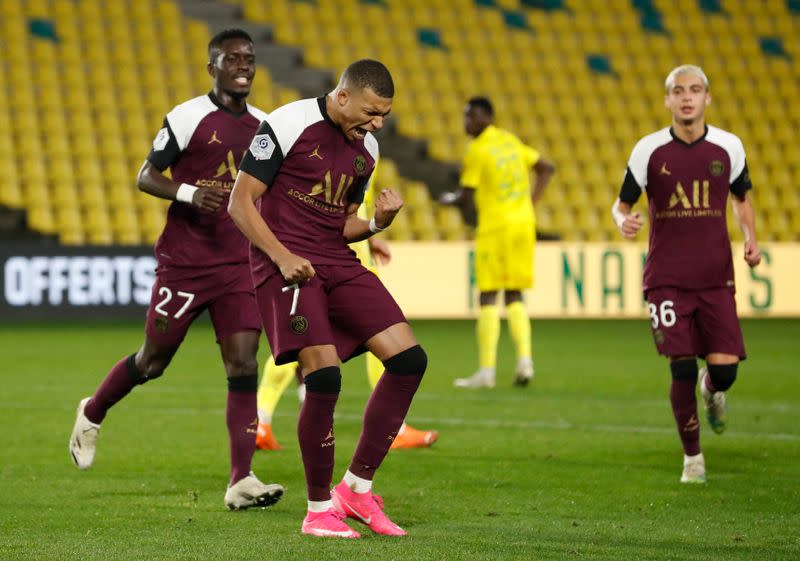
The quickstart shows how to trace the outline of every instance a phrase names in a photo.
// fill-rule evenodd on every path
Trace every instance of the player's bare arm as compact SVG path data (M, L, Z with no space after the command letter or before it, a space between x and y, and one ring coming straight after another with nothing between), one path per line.
M204 211L213 212L219 209L223 203L228 190L208 187L200 188L189 186L191 195L190 201L179 198L179 192L184 186L169 179L149 161L145 161L140 170L137 177L137 183L140 190L151 195L168 200L179 200L190 204Z
M744 235L744 258L750 267L754 267L760 263L761 259L761 253L756 239L755 224L755 214L749 197L745 194L744 198L740 199L735 195L732 198L732 203L735 216Z
M544 158L540 158L533 167L536 174L536 177L533 189L531 194L531 198L534 205L538 202L556 170L556 167L554 163Z
M612 215L617 226L621 234L626 238L634 238L643 225L643 221L639 212L632 212L632 204L624 202L617 198L612 207Z
M348 218L345 224L343 235L346 242L351 243L366 239L376 233L388 228L404 204L402 199L393 189L383 189L375 201L375 214L371 222L356 217L359 204L352 204L347 208Z
M228 211L235 224L249 240L268 256L278 267L282 275L287 282L293 283L306 281L315 275L314 269L309 260L292 253L279 241L263 219L255 205L255 201L263 195L267 187L262 181L240 170L230 196Z

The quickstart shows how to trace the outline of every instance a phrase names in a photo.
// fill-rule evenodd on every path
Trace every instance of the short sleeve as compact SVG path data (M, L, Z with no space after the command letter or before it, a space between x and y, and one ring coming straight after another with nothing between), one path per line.
M155 137L152 144L152 148L147 158L150 163L160 171L164 171L175 163L180 157L182 151L179 146L175 135L167 119L165 117L162 128L158 132Z
M621 189L619 195L619 200L624 203L633 204L641 197L642 190L635 178L633 173L629 167L626 171Z
M267 187L271 185L280 168L285 156L280 146L276 135L268 121L263 121L252 140L240 165L240 169L263 182Z
M371 179L374 173L374 168L373 171L370 175L357 178L352 187L348 192L348 201L351 203L355 203L362 204L365 199L366 192L369 188L371 184Z
M735 196L741 200L745 198L747 191L752 190L752 185L746 161L743 161L742 169L739 175L732 182L730 186L730 190Z
M531 147L526 145L522 145L523 156L525 163L528 168L532 167L540 160L541 156L540 152L535 149Z

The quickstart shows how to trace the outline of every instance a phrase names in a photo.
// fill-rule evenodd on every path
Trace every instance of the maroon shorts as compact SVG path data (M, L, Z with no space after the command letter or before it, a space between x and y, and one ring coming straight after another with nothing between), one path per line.
M290 315L293 298L293 290L282 292L287 283L279 273L273 274L256 288L256 297L263 324L277 365L295 361L300 350L307 347L330 344L334 345L341 360L345 361L365 351L364 342L393 325L406 322L406 318L393 298L375 275L359 264L345 266L327 265L315 265L316 276L300 286L295 315Z
M199 314L208 309L218 342L235 333L246 331L261 331L261 325L248 264L218 266L208 269L175 269L157 273L147 314L146 335L161 347L176 347L182 342L190 325Z
M724 353L738 356L742 360L746 358L743 338L737 314L733 288L720 288L701 290L683 290L671 287L663 287L647 291L645 295L648 305L653 336L659 354L667 356L697 356L704 357L711 353Z

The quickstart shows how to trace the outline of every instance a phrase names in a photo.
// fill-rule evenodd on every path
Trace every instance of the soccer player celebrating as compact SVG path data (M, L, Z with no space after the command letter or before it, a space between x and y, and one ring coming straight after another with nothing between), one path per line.
M534 367L532 358L530 321L523 301L522 290L533 287L533 265L535 238L535 221L534 206L541 196L555 170L554 164L541 157L538 151L524 144L513 134L494 125L494 109L489 99L476 96L468 101L464 115L465 131L475 139L469 145L464 158L459 191L444 194L439 198L442 204L460 204L464 209L477 209L477 227L475 245L475 272L480 295L480 309L477 327L479 370L470 377L455 379L455 387L494 388L497 351L500 329L500 315L497 299L498 291L504 291L509 328L516 351L517 360L514 385L525 388L534 375ZM536 171L535 185L531 191L530 170Z
M390 72L379 61L364 59L348 65L335 90L323 97L293 102L274 111L261 126L243 160L228 206L232 218L251 242L251 267L261 317L277 364L299 360L307 391L298 421L298 435L307 481L308 509L301 532L317 536L355 538L360 536L344 522L345 515L360 521L379 534L400 535L407 533L385 516L381 498L372 493L372 481L404 419L427 366L427 358L397 304L375 275L362 266L347 243L362 240L388 227L404 202L389 188L377 195L375 215L369 222L356 216L379 152L373 132L381 129L393 103L394 87ZM333 415L341 384L340 363L366 350L380 358L385 369L366 406L363 428L352 462L341 483L331 491L334 451Z
M81 469L88 469L93 463L98 432L108 410L137 386L162 375L195 318L207 308L214 326L228 381L228 393L226 419L230 438L231 474L224 502L231 510L274 504L284 491L280 485L261 483L250 470L255 445L258 342L261 330L249 268L247 242L230 219L225 207L237 173L236 168L265 113L245 103L255 72L253 42L246 32L235 29L219 32L208 44L208 71L213 79L212 92L176 106L167 116L138 175L139 189L157 197L173 200L164 230L154 248L158 265L146 322L144 343L137 352L118 361L92 396L81 401L68 447L74 464ZM163 174L170 167L173 180Z
M297 367L296 361L279 366L275 364L274 357L270 356L266 364L258 392L258 412L259 422L256 441L257 448L264 450L277 450L281 448L273 432L272 417L280 397L294 378ZM374 237L350 244L361 263L373 273L378 274L377 264L387 264L391 259L391 250L386 242ZM391 449L410 448L423 448L432 446L438 439L438 430L419 430L403 422L397 435L392 442ZM366 356L366 371L370 386L374 389L379 381L384 369L382 362L373 354L368 352ZM358 216L366 219L370 211L374 209L373 201L375 190L371 182L366 191L364 204L359 207ZM304 399L305 388L301 378L298 393L301 403Z
M638 212L632 212L632 206L645 190L649 203L650 222L649 247L643 275L643 288L650 314L653 337L659 353L668 357L672 376L670 399L684 453L683 470L680 482L703 484L706 480L705 464L699 441L700 429L697 417L696 388L698 376L708 420L714 432L722 433L726 425L726 392L735 381L739 362L746 356L734 298L734 272L731 249L726 223L728 192L732 193L733 209L744 235L744 259L751 268L761 261L754 224L754 212L747 194L751 187L742 141L731 133L705 124L704 112L711 99L708 79L700 67L685 64L672 70L666 78L665 106L672 112L672 125L642 138L633 149L619 196L612 207L612 215L623 237L633 238L644 224ZM704 358L707 366L698 372L696 356Z

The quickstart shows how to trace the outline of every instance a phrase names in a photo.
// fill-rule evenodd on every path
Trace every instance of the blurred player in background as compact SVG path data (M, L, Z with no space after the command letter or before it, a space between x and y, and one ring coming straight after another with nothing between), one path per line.
M88 469L93 463L99 430L108 410L136 386L161 376L175 354L196 316L208 309L216 334L228 380L226 418L230 439L231 475L224 502L231 510L276 503L283 492L281 485L263 485L249 469L255 448L257 379L258 375L257 352L261 327L249 270L247 241L231 220L225 208L242 156L265 113L245 103L256 71L253 43L247 32L235 29L218 33L208 45L208 73L214 78L212 91L175 107L167 116L138 175L139 189L156 197L172 200L165 227L156 245L157 271L145 328L145 341L139 351L118 361L92 396L80 402L69 448L73 462L81 469ZM163 174L170 167L172 180Z
M479 368L471 377L455 379L455 387L494 388L498 342L500 331L500 313L497 301L498 292L503 290L509 327L516 351L515 386L525 387L534 376L531 342L530 321L523 300L522 291L533 286L533 265L536 230L534 207L555 171L554 164L540 156L539 152L521 142L516 136L494 125L494 110L489 98L475 97L468 101L464 115L465 132L475 138L469 145L464 159L459 190L453 193L444 193L439 200L444 204L459 204L468 212L474 207L477 212L477 226L475 244L475 270L480 296L480 308L477 329ZM531 190L530 170L536 171L536 182Z
M258 408L259 424L256 442L257 448L264 450L276 450L281 448L273 432L272 418L278 402L298 370L298 364L294 362L276 366L274 357L270 356L266 364L258 392ZM391 257L389 245L384 241L374 236L368 239L351 244L360 262L374 274L378 274L377 265L389 264ZM431 447L438 439L438 430L417 430L404 422L392 444L390 449ZM373 353L365 352L367 377L371 388L375 388L384 370L383 364ZM375 194L374 181L371 181L366 191L364 204L359 207L358 216L364 220L375 210L373 201ZM298 393L301 403L305 396L305 387L300 376L298 388ZM373 179L376 173L373 169Z
M754 224L754 212L747 193L752 187L741 140L729 132L705 124L704 112L711 99L708 78L698 66L684 65L672 70L665 81L665 104L672 114L672 126L643 137L633 149L619 196L612 207L612 215L623 236L633 239L643 224L640 214L631 211L644 190L648 197L650 218L649 249L644 270L643 289L650 313L652 330L658 353L668 357L672 376L670 399L684 453L683 470L680 482L703 484L706 480L705 464L699 441L700 427L697 416L696 387L699 376L703 401L712 430L720 434L726 427L726 392L736 380L738 364L746 355L736 310L733 262L726 221L728 193L733 193L732 202L735 215L744 234L744 259L751 268L761 261ZM706 366L698 372L697 356L705 359Z
M299 100L274 110L260 128L246 153L230 199L229 213L251 243L251 267L260 312L276 364L298 360L305 380L306 395L298 420L298 437L306 475L309 509L300 529L303 533L323 537L360 538L343 520L347 516L363 522L376 533L399 536L407 533L385 515L381 498L372 493L372 481L399 430L427 368L427 357L395 301L375 275L363 267L348 243L363 240L388 227L404 203L397 194L386 188L376 197L374 217L369 221L356 217L378 156L378 142L371 133L381 129L393 103L394 85L389 71L379 61L364 59L348 65L335 89L323 98ZM357 449L342 482L330 491L334 462L334 410L341 387L340 363L367 350L378 356L386 368L369 400Z

